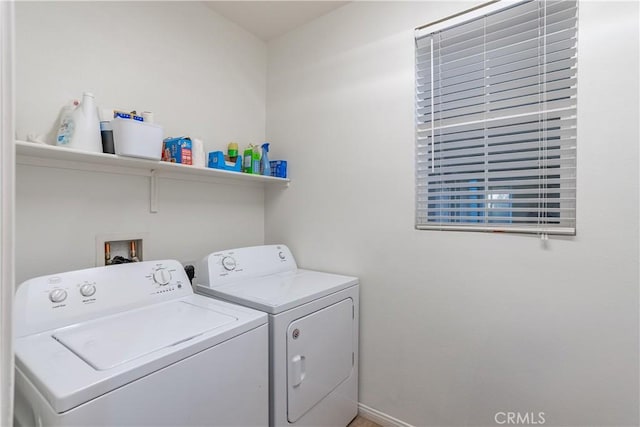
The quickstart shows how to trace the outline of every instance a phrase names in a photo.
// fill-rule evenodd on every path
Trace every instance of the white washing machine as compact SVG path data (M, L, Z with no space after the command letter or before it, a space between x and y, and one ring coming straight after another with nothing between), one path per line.
M229 250L210 254L198 264L196 272L196 292L263 311L269 315L270 349L270 425L275 426L346 426L357 414L358 390L358 343L359 287L358 278L299 269L289 249L283 245L270 245Z
M264 313L194 294L183 268L177 261L166 260L126 264L69 272L28 280L19 286L14 304L16 368L15 423L19 426L124 426L188 426L264 426L268 425L268 334L267 317Z

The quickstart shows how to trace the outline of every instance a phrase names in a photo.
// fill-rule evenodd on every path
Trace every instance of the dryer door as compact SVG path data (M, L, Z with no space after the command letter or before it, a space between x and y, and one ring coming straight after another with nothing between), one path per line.
M351 375L353 367L353 330L354 324L352 299L348 298L323 309L296 320L289 325L287 332L288 383L288 421L294 423Z

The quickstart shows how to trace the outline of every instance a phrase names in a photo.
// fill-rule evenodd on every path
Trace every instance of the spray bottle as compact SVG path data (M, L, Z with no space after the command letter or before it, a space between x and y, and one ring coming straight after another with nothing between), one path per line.
M262 149L262 153L260 167L260 173L263 175L269 176L271 175L271 171L269 159L268 160L269 143L265 142L266 143L263 143L261 147Z

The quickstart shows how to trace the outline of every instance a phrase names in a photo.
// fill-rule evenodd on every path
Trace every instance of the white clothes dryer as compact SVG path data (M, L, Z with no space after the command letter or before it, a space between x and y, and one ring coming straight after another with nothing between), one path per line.
M294 257L285 245L269 245L221 251L206 256L196 267L196 292L263 311L269 315L270 350L270 426L346 426L357 414L358 390L358 347L359 283L357 278L302 269L298 269Z
M181 264L176 261L166 260L116 265L63 273L28 280L18 287L14 304L16 372L15 425L20 426L86 426L97 425L120 426L268 426L268 335L267 316L261 312L194 294Z

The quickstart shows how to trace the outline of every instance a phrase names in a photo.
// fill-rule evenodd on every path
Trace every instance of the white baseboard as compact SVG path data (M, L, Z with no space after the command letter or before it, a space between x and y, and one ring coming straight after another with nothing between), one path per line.
M414 427L412 425L395 418L387 414L375 409L361 403L358 403L358 411L359 415L384 427Z

